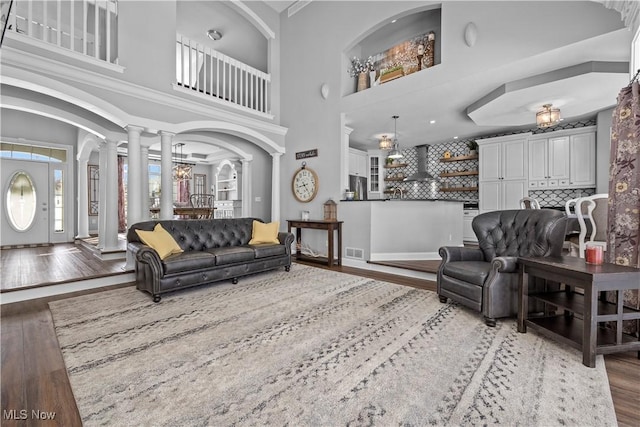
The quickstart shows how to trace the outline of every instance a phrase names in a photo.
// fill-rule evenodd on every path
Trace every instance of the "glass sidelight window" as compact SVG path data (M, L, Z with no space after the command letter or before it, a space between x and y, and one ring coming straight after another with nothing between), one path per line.
M64 190L63 171L59 169L54 169L54 232L64 232Z
M25 171L18 171L13 176L10 181L6 196L7 215L10 223L17 231L25 231L29 229L35 220L37 196L33 181L29 174Z

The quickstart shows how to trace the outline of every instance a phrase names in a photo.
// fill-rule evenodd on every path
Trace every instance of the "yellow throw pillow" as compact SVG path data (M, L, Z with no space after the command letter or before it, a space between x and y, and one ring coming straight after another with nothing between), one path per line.
M279 244L278 236L279 228L279 221L268 223L267 224L253 220L252 238L248 244L272 243Z
M182 253L183 251L171 235L158 223L152 231L135 230L142 242L156 250L162 260L172 254Z

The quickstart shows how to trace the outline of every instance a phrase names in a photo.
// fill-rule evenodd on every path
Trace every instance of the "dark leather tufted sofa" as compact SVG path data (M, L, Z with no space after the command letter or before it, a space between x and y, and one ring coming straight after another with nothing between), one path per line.
M513 316L517 314L517 298L518 274L517 257L522 256L560 256L566 231L566 217L563 212L549 209L537 210L512 210L488 212L475 217L471 225L478 239L479 248L461 247L441 247L438 252L442 258L437 277L437 292L442 303L449 298L482 313L488 326L495 326L497 318Z
M240 218L236 219L174 220L147 221L135 224L130 227L127 234L128 249L134 255L137 289L151 293L155 302L159 302L163 293L231 278L234 284L238 282L238 277L284 266L288 272L291 265L291 246L294 240L293 234L285 232L278 233L279 244L265 244L249 245L252 235L253 218ZM135 229L151 231L158 222L170 233L184 252L170 255L162 261L155 250L141 242Z

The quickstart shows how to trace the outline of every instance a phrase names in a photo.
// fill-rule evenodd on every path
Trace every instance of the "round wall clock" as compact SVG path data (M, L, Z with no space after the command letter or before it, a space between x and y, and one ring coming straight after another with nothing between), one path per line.
M306 163L303 162L303 166L294 173L292 183L292 191L295 198L301 202L309 202L314 199L317 193L319 182L317 174L310 168L306 167Z

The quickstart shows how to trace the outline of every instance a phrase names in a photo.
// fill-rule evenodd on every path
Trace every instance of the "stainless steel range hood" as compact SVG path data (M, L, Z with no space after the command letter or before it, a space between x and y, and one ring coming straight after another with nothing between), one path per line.
M417 165L418 171L404 179L404 181L412 181L425 182L438 181L438 179L429 174L427 170L428 158L428 149L429 145L423 145L419 146L416 146L417 156Z

